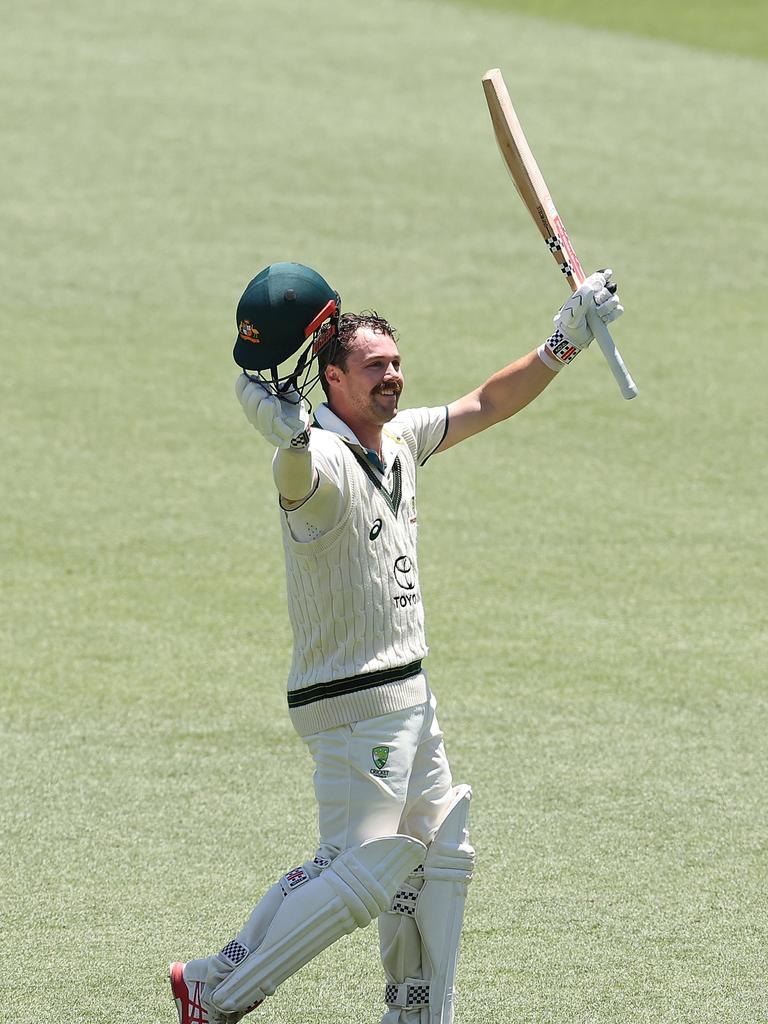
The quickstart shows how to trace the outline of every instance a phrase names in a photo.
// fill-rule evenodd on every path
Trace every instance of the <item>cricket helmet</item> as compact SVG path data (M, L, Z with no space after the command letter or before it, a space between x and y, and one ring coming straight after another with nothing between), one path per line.
M299 263L279 262L268 266L249 282L239 301L236 314L238 333L233 352L235 362L246 371L255 371L259 379L279 392L297 384L298 376L309 368L319 349L318 338L325 344L335 336L340 310L340 297L316 271ZM281 374L278 368L301 348L310 339L292 372ZM300 390L309 390L308 374ZM264 371L269 371L271 380L264 376Z

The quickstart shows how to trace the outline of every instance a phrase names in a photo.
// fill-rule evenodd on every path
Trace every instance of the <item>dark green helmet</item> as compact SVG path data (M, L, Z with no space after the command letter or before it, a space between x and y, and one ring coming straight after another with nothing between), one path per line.
M270 371L272 385L279 390L296 385L299 374L311 365L317 347L313 342L323 325L330 321L329 327L322 332L323 344L334 336L340 310L340 297L317 272L299 263L282 262L270 265L250 281L239 301L236 315L238 335L233 352L235 362L246 371L257 371L258 379L265 380L260 371ZM277 367L298 351L309 338L313 339L301 355L294 370L281 377Z

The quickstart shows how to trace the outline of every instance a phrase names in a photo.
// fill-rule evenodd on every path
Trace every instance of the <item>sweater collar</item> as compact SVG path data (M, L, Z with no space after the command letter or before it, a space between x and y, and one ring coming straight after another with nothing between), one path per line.
M337 434L349 445L367 458L370 462L383 476L386 472L387 465L391 465L393 460L387 452L387 437L386 432L382 434L382 453L385 461L380 460L378 453L362 444L348 425L330 409L326 403L322 403L317 408L314 415L314 426Z

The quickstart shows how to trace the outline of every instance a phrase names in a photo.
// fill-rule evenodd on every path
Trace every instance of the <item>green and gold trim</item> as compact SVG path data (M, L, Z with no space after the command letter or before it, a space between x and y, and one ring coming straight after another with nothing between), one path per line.
M291 691L287 695L289 709L299 707L319 701L347 695L406 679L416 675L421 671L421 659L402 666L366 673L312 685Z
M392 468L392 492L388 491L383 482L367 458L350 448L352 453L368 477L381 494L395 517L397 517L402 494L402 470L399 455L395 458Z

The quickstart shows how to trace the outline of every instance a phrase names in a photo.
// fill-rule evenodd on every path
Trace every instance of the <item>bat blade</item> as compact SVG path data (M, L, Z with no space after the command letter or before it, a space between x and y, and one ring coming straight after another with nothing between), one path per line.
M500 69L490 69L483 77L482 82L498 146L518 192L571 289L574 292L586 277L527 140L512 102ZM605 325L593 311L588 318L589 324L625 398L630 399L637 395L637 389Z

